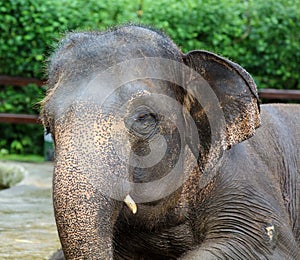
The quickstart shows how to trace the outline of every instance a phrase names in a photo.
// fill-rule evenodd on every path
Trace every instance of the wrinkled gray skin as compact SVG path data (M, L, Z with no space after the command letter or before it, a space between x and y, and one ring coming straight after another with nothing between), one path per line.
M102 33L94 32L68 34L50 60L48 94L44 101L42 115L45 125L51 132L55 140L56 154L53 187L53 197L56 222L64 254L67 259L260 259L300 259L299 251L300 155L300 107L295 105L263 105L259 109L255 84L250 76L240 66L218 56L204 51L194 51L184 55L165 35L151 29L135 26L125 26ZM218 149L213 158L209 158L210 136L209 124L202 107L195 99L195 89L188 93L178 86L155 79L139 80L129 83L113 93L102 107L83 91L87 83L94 75L120 62L140 57L162 57L182 63L195 70L205 78L216 94L225 117L226 127ZM129 147L135 154L143 156L148 153L150 143L159 133L166 139L168 148L166 155L158 166L143 170L130 167L129 174L132 182L145 183L162 177L174 166L179 154L180 139L184 140L184 144L198 160L193 170L181 170L187 177L182 185L168 196L157 201L146 203L137 203L138 212L134 215L123 202L112 198L104 190L103 182L112 176L125 174L126 168L114 150L112 137L124 134L130 137ZM179 137L176 127L157 115L152 114L139 103L137 93L162 93L181 103L183 111L169 111L177 124L184 124L185 134ZM122 117L110 116L111 108L128 101L131 107ZM190 114L198 129L199 144L195 145L190 133L186 113ZM93 95L100 97L106 88L111 88L108 84L97 88ZM203 170L206 166L209 170L204 179ZM185 159L185 165L193 161L190 157ZM127 73L138 68L128 68ZM210 162L217 166L210 168ZM139 198L132 196L135 201Z

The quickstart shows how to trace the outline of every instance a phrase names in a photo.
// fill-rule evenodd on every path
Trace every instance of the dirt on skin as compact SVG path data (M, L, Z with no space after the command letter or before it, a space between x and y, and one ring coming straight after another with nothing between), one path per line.
M13 187L6 189L0 190L0 259L20 259L24 260L43 259L49 259L50 255L57 250L60 246L59 240L56 228L52 204L51 192L53 163L30 163L8 162L0 162L3 165L15 165L24 169L24 179Z

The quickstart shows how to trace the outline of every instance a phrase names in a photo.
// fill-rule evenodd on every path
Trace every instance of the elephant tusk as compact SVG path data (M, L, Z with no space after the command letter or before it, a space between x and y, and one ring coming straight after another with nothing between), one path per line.
M124 201L125 203L132 212L134 214L136 214L137 210L137 206L136 204L129 194L125 197Z

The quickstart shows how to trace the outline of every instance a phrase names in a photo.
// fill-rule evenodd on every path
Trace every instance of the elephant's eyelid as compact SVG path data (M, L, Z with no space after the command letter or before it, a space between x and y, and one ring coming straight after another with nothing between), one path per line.
M148 115L145 113L138 115L136 119L135 117L136 122L137 120L146 119L144 118Z
M158 124L157 115L153 113L150 111L137 111L139 112L127 118L127 121L125 118L125 124L131 133L132 133L143 138L149 138L156 132L155 129L156 129Z
M142 120L146 119L147 116L151 116L152 117L156 120L157 120L157 116L153 113L142 113L140 114L134 119L135 121Z

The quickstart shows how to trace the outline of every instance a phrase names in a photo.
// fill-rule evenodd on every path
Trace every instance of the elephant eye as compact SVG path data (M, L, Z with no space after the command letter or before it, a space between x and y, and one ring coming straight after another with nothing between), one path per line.
M129 131L134 133L134 134L145 138L149 137L153 134L155 129L156 129L157 121L156 115L149 110L144 108L139 108L130 116L125 120L125 124Z

